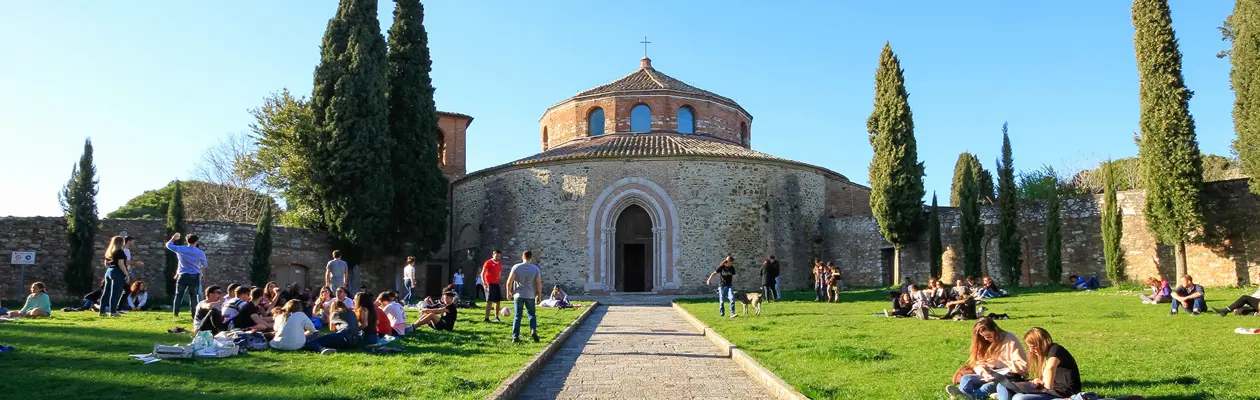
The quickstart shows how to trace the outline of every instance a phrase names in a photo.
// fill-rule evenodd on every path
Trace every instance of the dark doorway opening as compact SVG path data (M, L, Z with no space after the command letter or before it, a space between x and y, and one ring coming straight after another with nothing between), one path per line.
M653 290L653 248L652 244L653 236L651 219L647 211L636 205L631 205L622 211L616 222L616 290L623 292L648 292Z
M442 265L437 265L432 264L427 265L425 279L425 296L431 296L435 299L439 298L444 287L443 282L444 277Z
M881 250L881 281L883 286L890 286L898 283L893 281L893 266L895 253L893 248L885 248Z

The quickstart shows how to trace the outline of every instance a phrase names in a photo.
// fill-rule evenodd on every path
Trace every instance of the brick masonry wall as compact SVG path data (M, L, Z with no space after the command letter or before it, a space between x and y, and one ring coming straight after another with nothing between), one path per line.
M466 175L466 150L467 128L472 122L470 118L443 113L439 113L439 127L444 137L445 142L445 154L439 155L446 163L440 165L444 175L452 182Z
M604 109L604 124L606 133L631 132L630 118L632 108L639 104L647 104L651 109L651 130L661 132L677 132L678 126L677 114L682 106L692 107L696 135L709 136L750 148L751 136L751 120L736 109L701 98L682 95L676 92L660 91L633 96L604 97L569 101L553 107L546 112L540 122L543 133L543 151L575 139L589 137L588 117L596 107ZM739 135L741 122L747 128L749 139L742 142Z
M679 225L678 293L708 293L703 281L726 253L733 253L737 260L737 289L752 290L760 286L756 272L761 258L775 254L783 266L783 286L795 288L807 286L811 255L821 250L822 238L818 230L826 198L826 178L815 170L773 163L763 163L733 160L649 160L585 161L502 170L472 177L457 183L453 189L456 207L453 217L461 246L469 246L476 237L473 260L466 262L465 272L473 276L491 249L501 249L516 262L524 249L534 250L544 271L544 285L560 284L573 294L585 290L591 264L588 231L589 216L601 192L625 177L644 178L660 186L676 205Z
M1260 220L1260 201L1247 191L1246 180L1210 182L1204 186L1203 199L1206 227L1198 242L1187 245L1188 272L1200 283L1211 286L1231 286L1249 282L1260 269L1260 260L1248 253L1247 249L1260 247L1260 237L1251 234L1250 227ZM844 268L846 279L858 285L884 285L887 265L881 253L892 246L879 235L876 221L870 215L825 220L822 230L825 240L824 258L836 260ZM1102 195L1064 200L1061 208L1063 279L1072 273L1097 274L1101 280L1107 281L1102 247L1100 210ZM1171 279L1175 274L1175 261L1172 247L1158 244L1146 228L1144 213L1145 193L1141 189L1118 193L1123 218L1122 248L1125 252L1126 277L1131 280L1142 280L1158 274ZM1024 273L1020 285L1038 285L1048 283L1045 261L1045 220L1046 206L1044 202L1024 202L1020 209L1020 230L1023 240ZM958 221L959 209L941 208L942 239L945 249L942 276L952 280L961 276L961 259ZM982 268L1001 282L1009 284L997 264L997 219L995 207L982 207L985 235ZM903 275L909 275L917 281L925 281L929 274L925 237L902 250ZM1160 260L1158 271L1151 260L1152 255Z

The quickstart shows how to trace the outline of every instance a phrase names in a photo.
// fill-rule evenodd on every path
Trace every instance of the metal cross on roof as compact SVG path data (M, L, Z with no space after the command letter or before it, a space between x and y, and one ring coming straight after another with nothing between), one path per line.
M647 36L645 36L643 41L639 43L643 43L645 47L645 51L644 58L648 58L648 44L652 43L648 40Z

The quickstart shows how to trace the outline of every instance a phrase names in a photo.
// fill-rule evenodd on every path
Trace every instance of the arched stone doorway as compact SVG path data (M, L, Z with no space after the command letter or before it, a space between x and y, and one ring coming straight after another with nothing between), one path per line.
M622 292L647 292L653 289L653 280L653 226L651 217L642 207L632 204L622 210L615 223L616 275L616 290Z

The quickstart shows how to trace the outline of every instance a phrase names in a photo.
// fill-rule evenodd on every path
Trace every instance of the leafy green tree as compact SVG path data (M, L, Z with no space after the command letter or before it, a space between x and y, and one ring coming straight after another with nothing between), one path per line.
M1249 0L1237 0L1232 14L1226 20L1222 29L1223 39L1232 42L1231 50L1221 55L1229 57L1232 66L1231 73L1231 86L1236 96L1232 113L1237 136L1233 143L1233 150L1238 155L1242 169L1247 176L1254 177L1260 176L1260 106L1256 106L1260 99L1260 3ZM1260 195L1260 183L1253 178L1249 181L1251 191ZM1205 171L1209 167L1205 161Z
M185 214L182 185L177 180L174 181L170 199L168 203L165 221L165 234L168 238L177 232L187 234L185 227ZM175 274L178 268L178 259L174 252L165 251L164 278L166 289L169 296L174 297L176 287L176 283L174 279Z
M252 284L256 286L264 286L270 279L272 270L270 262L273 241L272 237L273 213L270 207L265 210L263 215L257 224L255 240L250 265Z
M437 150L438 116L434 101L434 88L430 77L431 61L427 44L427 34L423 25L424 9L419 0L397 0L394 15L394 22L389 34L388 79L389 132L393 142L391 159L394 193L392 215L396 242L409 247L408 252L422 259L439 250L445 240L447 211L447 180L439 167Z
M1186 87L1182 73L1181 58L1167 0L1135 0L1132 12L1135 34L1134 40L1140 84L1140 118L1139 155L1143 185L1147 194L1145 213L1148 228L1160 243L1175 246L1177 276L1186 274L1185 241L1202 228L1202 214L1199 196L1203 179L1202 157L1199 150L1192 117L1187 106L1192 94Z
M1048 201L1061 195L1061 191L1063 184L1060 180L1056 171L1050 166L1046 165L1040 169L1032 171L1020 173L1018 177L1017 190L1017 195L1020 200L1035 200Z
M913 126L912 113L908 103L908 95L905 89L903 71L890 45L885 43L876 73L876 89L874 109L867 122L869 137L874 153L870 168L871 195L870 199L872 211L878 222L882 236L894 245L893 280L900 282L900 249L922 230L924 216L922 200L926 191L923 186L924 166L917 158L917 149Z
M962 169L970 166L978 185L978 200L983 204L988 204L993 202L995 198L994 192L993 181L991 174L988 170L984 169L978 158L973 154L965 152L960 154L956 163L951 188L950 207L958 207L960 204L960 200Z
M317 133L310 101L303 97L294 97L286 88L265 98L263 105L250 111L255 120L249 127L258 146L255 164L248 166L264 177L265 185L275 190L285 202L287 208L277 217L281 225L325 230L326 226L323 220L323 207L318 187L322 178L318 171L317 158Z
M1022 258L1021 239L1018 230L1018 189L1015 183L1013 160L1006 123L1003 124L1003 142L1000 162L998 166L998 219L999 261L1001 268L1007 276L1008 284L1018 285L1022 274Z
M1124 255L1121 245L1123 230L1122 216L1117 197L1117 191L1114 176L1114 164L1108 160L1103 166L1105 191L1101 222L1104 256L1106 265L1106 272L1109 280L1113 282L1121 282L1125 279L1124 268Z
M59 199L67 225L68 259L64 275L67 291L76 296L86 294L94 289L94 264L100 257L96 252L95 241L100 225L95 197L98 192L98 181L95 176L96 171L93 160L93 148L90 139L85 140L83 153L77 165L73 167L71 177L60 194Z
M981 275L981 265L983 246L984 227L981 220L981 212L979 202L963 202L960 207L961 211L960 222L960 235L963 270L964 276L975 277ZM961 195L965 198L971 198L976 195L978 185L970 169L964 169L962 178Z
M386 43L381 33L376 0L341 0L335 17L329 22L321 48L321 62L316 68L311 105L318 136L316 155L322 178L317 191L322 201L323 220L327 225L334 246L341 249L347 262L354 265L370 255L369 251L380 246L381 240L393 225L390 220L394 194L390 163L391 146L388 127L388 110L386 100Z
M941 228L936 194L933 192L932 202L928 218L928 244L930 263L930 277L940 278L943 267L943 247L941 239Z
M275 206L275 201L270 196L248 189L202 181L191 180L180 182L187 220L227 221L241 223L257 222L244 219L246 212L233 212L224 208L219 200L223 197L249 198L248 203L252 203ZM163 218L167 211L176 183L172 182L162 188L146 191L130 200L118 209L108 214L106 219L154 219Z
M1062 245L1060 208L1062 207L1057 185L1050 185L1050 193L1047 197L1047 214L1045 218L1045 266L1049 281L1053 283L1059 283L1062 276L1062 260L1061 255Z

